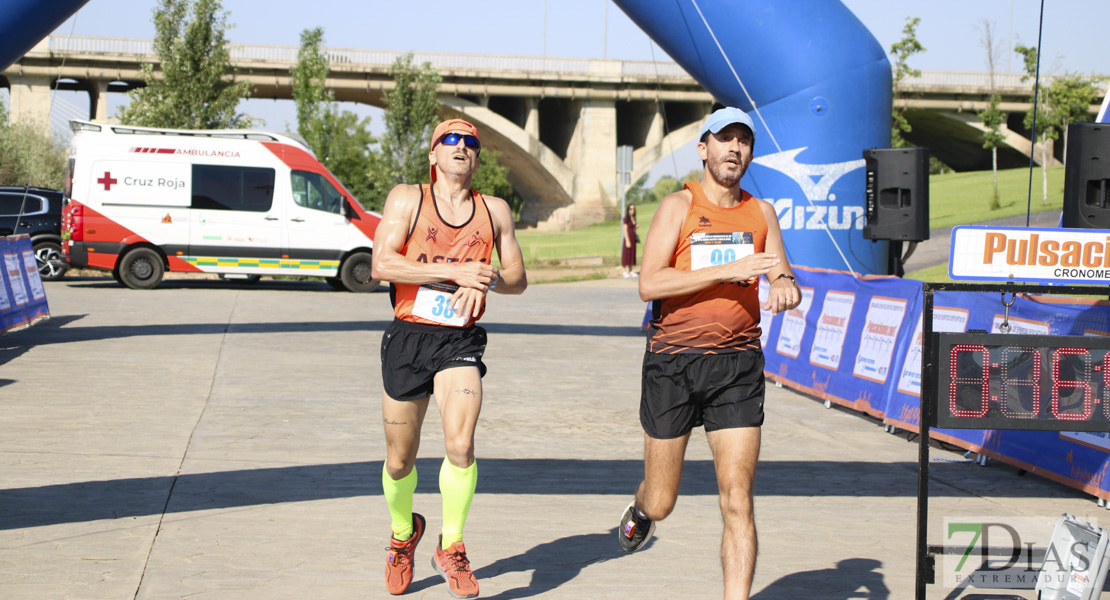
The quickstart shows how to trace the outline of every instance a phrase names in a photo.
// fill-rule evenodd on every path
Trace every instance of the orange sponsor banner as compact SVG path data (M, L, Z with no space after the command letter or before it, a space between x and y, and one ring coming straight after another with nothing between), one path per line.
M961 226L952 229L949 276L956 280L1049 282L1056 283L1110 283L1110 230L1046 228L1025 228Z

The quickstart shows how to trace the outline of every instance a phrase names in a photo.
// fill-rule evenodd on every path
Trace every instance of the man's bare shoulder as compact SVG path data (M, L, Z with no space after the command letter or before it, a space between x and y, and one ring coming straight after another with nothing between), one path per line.
M398 184L391 190L387 196L385 206L383 211L397 210L408 212L416 207L419 203L422 196L421 187L418 185Z
M693 199L692 193L688 189L683 189L667 195L661 202L658 210L657 208L657 214L661 212L681 212L684 214L689 208Z
M421 185L403 184L398 184L389 192L389 197L394 198L402 199L414 198L418 199L422 196Z
M773 204L763 199L752 196L751 198L761 210L766 215L772 216L777 219L777 212Z
M507 201L499 197L482 194L482 198L484 199L491 210L511 210Z

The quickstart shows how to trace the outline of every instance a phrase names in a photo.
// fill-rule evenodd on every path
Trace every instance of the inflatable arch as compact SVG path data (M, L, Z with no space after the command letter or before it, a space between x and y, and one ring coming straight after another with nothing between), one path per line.
M891 67L883 49L859 19L838 0L747 0L743 2L708 0L613 0L625 13L722 104L739 107L751 114L756 126L755 159L741 186L776 206L790 262L804 266L854 271L865 274L888 273L887 243L863 240L865 172L862 150L889 147L892 98Z

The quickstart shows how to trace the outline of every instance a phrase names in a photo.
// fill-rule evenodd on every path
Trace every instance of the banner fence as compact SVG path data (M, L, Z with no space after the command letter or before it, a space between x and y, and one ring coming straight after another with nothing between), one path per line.
M803 300L797 308L777 315L763 314L763 344L768 378L815 397L882 419L886 424L919 433L922 365L922 290L920 282L883 276L857 278L841 272L794 267ZM1109 500L1110 484L1106 472L1110 457L1110 433L931 429L932 437ZM1103 300L1020 295L1008 312L1012 333L1110 336L1110 302ZM934 296L933 331L962 332L971 329L998 333L1006 310L998 293L937 292ZM761 301L766 298L768 286L764 280L760 288Z
M0 253L3 263L2 285L0 285L0 333L29 326L43 319L49 318L49 311L45 290L40 275L29 237L24 235L12 237L0 237Z

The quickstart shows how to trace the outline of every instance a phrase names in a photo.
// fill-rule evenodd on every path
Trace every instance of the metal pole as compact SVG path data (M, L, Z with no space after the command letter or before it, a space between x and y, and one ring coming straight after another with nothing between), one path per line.
M1010 61L1013 53L1013 37L1012 33L1013 25L1013 0L1010 0L1009 30L1008 43L1009 47L1009 51L1007 54L1007 73L1012 73Z
M609 0L603 0L604 6L603 31L603 59L607 59L607 17Z
M926 585L935 578L935 571L928 555L927 535L928 531L929 445L933 402L936 397L936 376L933 355L935 346L932 321L933 307L933 291L928 283L923 283L922 335L922 367L921 392L919 408L919 429L918 480L916 550L916 600L926 600Z

